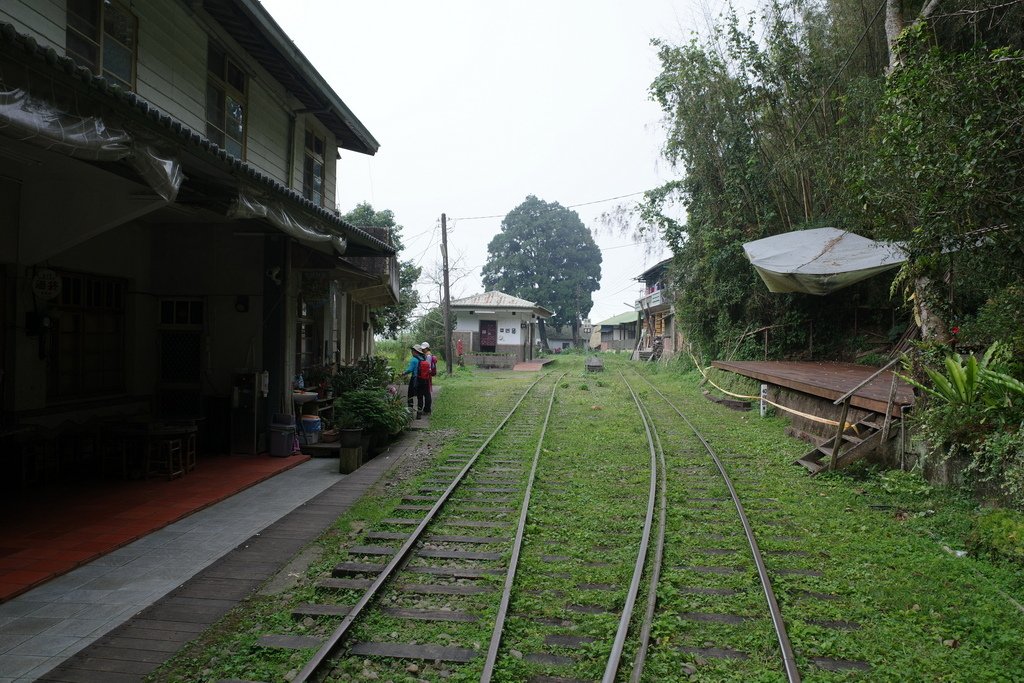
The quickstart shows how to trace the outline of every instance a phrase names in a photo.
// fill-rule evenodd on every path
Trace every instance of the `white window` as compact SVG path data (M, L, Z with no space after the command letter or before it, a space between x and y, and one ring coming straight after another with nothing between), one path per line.
M134 90L137 52L137 20L128 10L111 0L68 0L67 6L66 51L68 56L89 69L128 90Z
M240 160L245 158L246 118L246 92L247 78L241 67L218 46L211 42L208 46L208 74L206 102L206 134L210 140Z
M325 138L308 129L305 133L305 147L303 185L303 193L306 198L319 206L323 206L324 202L325 172Z

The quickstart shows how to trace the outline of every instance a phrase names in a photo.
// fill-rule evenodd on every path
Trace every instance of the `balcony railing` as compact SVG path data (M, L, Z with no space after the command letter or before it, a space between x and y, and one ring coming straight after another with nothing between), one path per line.
M654 308L663 304L668 303L663 290L659 290L637 300L635 301L635 310L638 311Z

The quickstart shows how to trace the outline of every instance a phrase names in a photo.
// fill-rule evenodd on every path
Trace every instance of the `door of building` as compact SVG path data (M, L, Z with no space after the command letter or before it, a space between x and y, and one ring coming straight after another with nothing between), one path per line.
M489 320L481 320L479 324L480 340L480 350L483 352L494 352L496 349L497 335L497 321Z

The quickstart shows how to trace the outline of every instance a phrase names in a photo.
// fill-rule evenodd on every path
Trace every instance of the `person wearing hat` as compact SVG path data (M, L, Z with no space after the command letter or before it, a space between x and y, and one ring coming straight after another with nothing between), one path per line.
M409 348L412 350L412 356L406 369L402 374L409 375L409 381L407 391L407 403L410 414L413 414L414 406L414 399L417 403L415 414L415 419L420 419L424 405L424 400L423 395L420 391L420 382L418 378L420 361L424 360L423 350L421 345L417 344Z
M424 340L420 345L424 355L429 364L430 368L429 377L427 381L427 386L424 395L424 414L430 414L432 410L432 377L436 376L437 358L430 351L430 344Z

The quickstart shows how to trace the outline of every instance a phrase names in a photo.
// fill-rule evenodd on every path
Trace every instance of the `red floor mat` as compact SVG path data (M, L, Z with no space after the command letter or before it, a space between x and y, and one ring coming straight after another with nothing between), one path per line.
M303 455L280 458L265 456L220 455L202 457L194 470L175 480L152 479L139 481L85 480L5 493L0 504L0 603L113 550L309 459Z

